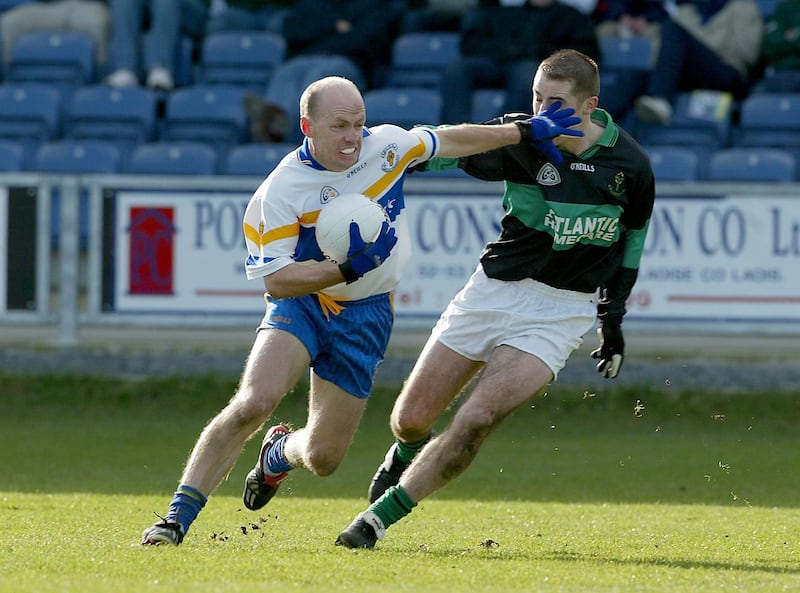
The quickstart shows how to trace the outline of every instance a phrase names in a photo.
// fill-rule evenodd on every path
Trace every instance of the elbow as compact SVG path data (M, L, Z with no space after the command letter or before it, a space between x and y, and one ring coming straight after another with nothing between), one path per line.
M296 295L291 293L288 286L284 283L281 283L279 279L268 277L264 277L264 284L267 292L272 298L279 299L288 298Z

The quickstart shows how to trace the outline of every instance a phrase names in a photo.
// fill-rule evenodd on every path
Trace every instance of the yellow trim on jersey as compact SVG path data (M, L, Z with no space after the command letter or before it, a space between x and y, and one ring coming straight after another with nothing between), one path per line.
M244 233L246 238L260 248L273 241L284 239L299 235L299 228L301 224L309 225L315 223L321 211L317 210L312 212L303 214L297 222L279 227L271 230L265 233L261 233L250 224L244 223Z
M392 170L382 177L375 183L364 191L363 194L373 199L383 194L389 186L393 184L399 176L405 173L408 164L411 160L424 154L425 150L425 145L420 139L418 145L408 151Z

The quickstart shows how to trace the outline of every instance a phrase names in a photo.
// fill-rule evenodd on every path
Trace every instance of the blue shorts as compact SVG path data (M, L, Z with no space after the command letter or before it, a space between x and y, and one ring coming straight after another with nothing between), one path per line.
M274 328L286 331L297 337L307 349L311 360L310 366L319 377L332 383L358 398L367 398L371 392L376 368L384 358L394 319L393 310L389 292L359 300L339 302L344 308L337 314L330 313L327 318L316 293L295 298L269 299L266 314L259 328Z

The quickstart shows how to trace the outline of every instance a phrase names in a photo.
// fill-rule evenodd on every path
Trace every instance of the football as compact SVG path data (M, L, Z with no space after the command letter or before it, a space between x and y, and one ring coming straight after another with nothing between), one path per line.
M387 214L379 203L362 194L353 193L338 195L322 207L316 225L315 233L317 241L322 252L328 259L337 264L345 261L350 244L349 228L352 221L358 223L362 239L367 243L374 241L380 231L383 222L389 222Z

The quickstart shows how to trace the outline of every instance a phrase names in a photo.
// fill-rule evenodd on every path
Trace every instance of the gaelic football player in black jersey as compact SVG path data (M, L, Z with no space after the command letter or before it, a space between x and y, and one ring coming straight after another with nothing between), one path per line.
M533 82L533 113L539 113L560 103L562 108L573 108L582 121L573 128L584 132L582 136L563 135L538 144L523 143L460 159L434 159L426 163L427 170L459 167L476 178L506 182L503 201L505 211L500 236L484 248L477 269L440 318L396 402L390 420L396 439L370 485L370 506L341 533L336 543L350 548L372 548L388 527L410 513L419 501L446 485L469 466L484 440L510 413L545 391L598 318L601 344L591 355L598 360L597 369L605 377L616 378L622 364L624 345L621 323L637 273L654 200L654 177L646 152L599 107L599 72L595 61L575 50L560 50L541 62ZM480 369L481 374L444 432L431 439L433 425ZM513 114L495 119L496 124L528 119L531 115Z

